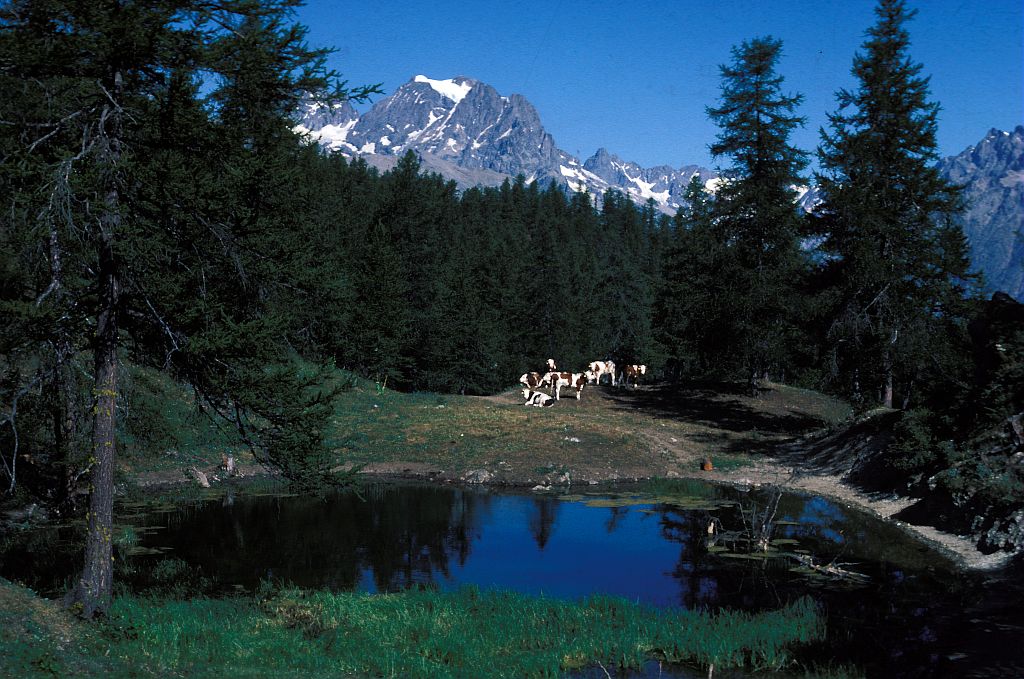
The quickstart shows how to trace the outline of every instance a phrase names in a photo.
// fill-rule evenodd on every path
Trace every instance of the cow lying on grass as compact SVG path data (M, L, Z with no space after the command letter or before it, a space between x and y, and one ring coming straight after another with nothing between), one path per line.
M560 390L563 386L576 388L576 397L579 401L583 389L592 373L588 372L584 373L552 372L547 373L543 378L544 382L554 386L555 390L555 399L560 400Z
M523 397L526 399L525 406L545 407L552 407L555 403L555 399L539 391L533 391L528 388L523 388Z

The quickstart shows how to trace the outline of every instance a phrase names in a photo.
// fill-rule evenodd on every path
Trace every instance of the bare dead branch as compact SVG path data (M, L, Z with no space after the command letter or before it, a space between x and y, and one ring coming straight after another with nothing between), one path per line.
M11 425L13 436L13 449L9 465L6 457L0 452L0 461L3 465L3 469L9 477L10 481L7 491L8 495L14 491L16 484L16 468L20 442L16 423L18 402L20 398L27 394L43 379L45 372L40 370L33 380L20 389L12 398L11 409L4 417L0 418L0 427L7 424Z

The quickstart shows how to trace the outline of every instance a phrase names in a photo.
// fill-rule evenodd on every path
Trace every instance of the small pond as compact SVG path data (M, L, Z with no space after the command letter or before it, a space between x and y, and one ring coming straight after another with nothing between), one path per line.
M828 644L811 652L818 660L856 664L873 676L1024 676L1024 574L1019 566L990 574L958 574L952 564L893 526L818 497L741 490L683 481L664 485L647 494L619 488L613 493L564 495L512 493L453 487L379 484L325 498L232 495L167 510L141 512L129 517L135 538L122 563L121 581L143 591L160 573L183 572L209 592L253 591L264 580L332 590L396 591L411 587L455 589L467 584L573 599L600 592L663 607L773 609L808 593L822 604L828 620ZM0 574L32 584L44 592L68 577L68 560L52 558L59 550L31 550L14 549L0 558ZM745 553L741 540L765 516L774 517L769 552ZM806 564L841 567L842 578L815 570ZM133 510L121 508L121 521Z

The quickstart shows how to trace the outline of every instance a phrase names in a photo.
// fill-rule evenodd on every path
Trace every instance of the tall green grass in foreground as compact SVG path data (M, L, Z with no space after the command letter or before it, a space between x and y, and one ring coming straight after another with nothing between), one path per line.
M246 599L170 601L127 596L117 599L97 652L137 673L200 676L333 676L347 674L392 677L553 677L571 669L594 664L638 668L649 658L706 666L775 669L791 663L793 646L822 639L825 628L814 603L807 597L777 611L763 613L663 611L608 597L596 597L574 602L468 588L455 593L420 591L383 595L286 590L256 601Z

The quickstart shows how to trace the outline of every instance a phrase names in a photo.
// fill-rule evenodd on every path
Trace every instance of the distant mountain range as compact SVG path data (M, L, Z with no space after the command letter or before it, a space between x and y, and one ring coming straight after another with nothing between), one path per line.
M399 156L412 149L421 157L423 168L451 178L464 188L477 185L496 186L506 179L522 174L528 181L553 182L574 191L586 191L598 197L611 187L642 203L652 198L665 212L674 212L679 206L686 187L695 174L706 182L715 180L717 172L695 165L646 168L621 159L602 148L585 162L558 148L553 137L544 129L535 107L522 95L501 96L492 86L463 76L439 81L418 74L360 117L348 103L329 108L309 103L301 113L299 130L307 132L323 146L365 158L368 163L385 170L393 166Z
M503 96L488 84L463 76L438 81L419 74L360 116L347 102L328 107L314 103L306 104L300 112L297 130L308 134L324 147L360 157L381 170L389 170L408 149L418 153L423 168L455 181L460 187L495 186L518 175L545 184L551 181L571 191L585 191L599 198L608 189L616 189L641 204L651 198L662 211L672 214L679 208L687 185L695 175L712 191L719 180L716 171L697 165L644 167L622 159L603 148L584 161L558 148L553 137L544 129L535 107L522 95ZM974 266L985 272L989 288L1006 291L1019 300L1024 300L1024 153L1024 127L1018 126L1013 132L991 131L979 144L940 162L940 169L950 180L964 185L969 204L964 227L971 246ZM817 192L803 188L798 201L803 209L812 208Z

